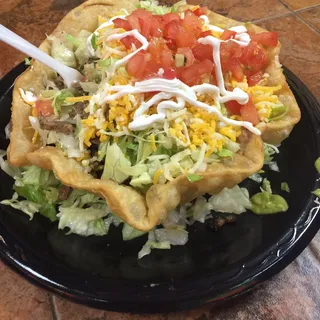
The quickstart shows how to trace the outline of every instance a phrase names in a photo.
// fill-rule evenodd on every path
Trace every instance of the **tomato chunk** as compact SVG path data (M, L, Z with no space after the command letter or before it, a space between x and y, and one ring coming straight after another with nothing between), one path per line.
M185 14L182 23L183 28L191 34L192 34L197 37L202 31L202 20L193 13L194 12L188 9L183 13Z
M177 53L183 54L186 59L186 63L185 66L187 67L193 65L195 61L195 58L191 49L189 48L178 48Z
M35 103L35 105L38 115L42 115L42 116L46 117L50 116L54 114L54 111L52 105L52 101L50 100L37 100Z
M176 45L181 48L184 47L193 47L196 43L196 37L191 33L183 29L179 31L176 38Z
M249 86L253 86L258 83L263 79L263 72L261 71L258 72L252 75L248 76L247 81Z
M276 47L278 42L278 36L276 32L269 32L255 33L249 32L249 33L251 40L252 41L256 42L264 46Z
M193 54L196 59L202 61L206 60L210 60L213 61L213 49L211 45L208 45L197 43L192 49Z
M172 20L166 25L163 32L164 36L165 39L175 41L179 32L180 32L181 27L178 21L176 20Z
M125 37L120 40L123 45L125 45L126 48L131 49L133 44L134 44L136 48L140 48L142 44L141 44L139 40L138 40L133 36L130 35Z
M240 59L235 58L231 58L233 59L229 60L229 63L227 67L228 70L231 71L233 77L238 81L242 81L244 77L244 74L243 69L239 60Z
M117 28L122 28L128 31L132 29L131 25L130 25L129 21L125 20L126 19L116 18L118 19L113 20L114 26Z
M212 31L210 30L206 30L208 31L204 31L199 34L199 38L203 38L207 36L211 36L212 35Z
M249 45L243 48L242 53L240 59L243 64L244 64L245 68L247 71L247 75L251 75L264 69L268 63L269 59L268 60L268 55L264 48L260 45L254 42L250 42Z
M231 114L238 115L240 115L240 110L242 106L241 104L240 104L236 101L229 101L225 103L226 107Z
M179 75L180 79L185 83L190 86L195 85L201 83L201 79L203 76L211 74L213 70L214 65L212 61L208 60L205 60L201 62L195 63L189 67L185 67L180 70Z
M143 77L147 63L145 53L141 52L139 52L131 58L128 62L127 67L127 71L129 74L130 75L137 78L137 79L141 79Z
M200 17L202 15L207 15L208 11L208 8L206 7L200 7L193 11L193 12L196 16Z
M166 26L169 22L174 21L180 22L180 17L178 13L168 13L162 16L163 23L163 26Z
M236 36L236 32L234 31L228 30L224 30L221 36L220 37L221 40L228 40L235 37Z
M256 108L253 102L251 97L249 97L249 99L248 103L242 106L240 110L240 114L243 120L246 121L250 122L254 125L257 125L260 121L260 119Z

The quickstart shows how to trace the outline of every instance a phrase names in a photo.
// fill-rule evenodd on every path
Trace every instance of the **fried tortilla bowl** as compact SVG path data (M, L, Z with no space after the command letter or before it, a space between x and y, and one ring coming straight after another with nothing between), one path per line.
M8 151L8 158L11 165L18 166L35 165L44 169L52 170L62 183L73 188L85 190L105 198L109 208L123 220L138 230L148 231L161 222L167 214L181 204L188 202L201 195L207 193L214 194L219 192L225 187L231 188L242 181L250 175L260 170L263 165L264 152L262 138L243 129L239 139L241 148L232 159L223 160L219 163L210 164L205 172L200 174L204 177L196 182L189 182L185 176L181 176L165 184L158 184L152 185L144 196L131 187L118 184L111 180L100 180L84 172L82 166L75 160L66 157L62 151L55 147L42 147L40 143L31 143L34 132L30 125L28 117L32 108L22 100L18 88L25 90L33 88L36 93L45 87L46 78L50 78L50 69L35 60L31 67L16 79L13 93L12 116L12 128L11 139ZM91 0L72 10L60 23L53 33L54 35L64 30L75 37L83 28L92 32L97 28L97 15L107 16L114 15L123 7L130 11L135 9L135 2L123 1ZM277 137L282 130L290 131L292 127L298 120L299 110L280 70L269 70L269 74L274 74L283 80L284 89L283 94L287 94L291 102L291 110L285 118L289 120L283 122L284 130L281 126L264 128L264 136L269 131L268 136ZM224 24L229 27L236 24L236 22L210 12L209 16L212 23ZM51 45L49 40L45 40L39 47L49 54Z
M265 71L268 75L266 86L274 86L281 85L281 89L276 93L279 95L279 99L284 105L288 107L288 111L285 116L278 120L271 121L268 123L261 123L256 126L262 131L262 138L265 142L277 145L289 136L295 124L299 122L301 115L299 107L293 94L287 83L280 63L279 62L279 56L281 45L278 41L277 47L273 48L268 48L269 58L270 62ZM220 26L225 29L239 25L244 25L248 31L259 33L267 31L266 30L250 23L241 23L210 11L208 15L210 23Z

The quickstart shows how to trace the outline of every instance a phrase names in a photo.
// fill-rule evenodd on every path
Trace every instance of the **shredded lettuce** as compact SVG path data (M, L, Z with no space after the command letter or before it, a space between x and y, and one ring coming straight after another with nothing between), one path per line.
M282 182L281 185L281 190L284 191L285 191L289 193L290 191L290 190L289 186L287 182Z
M68 208L69 207L75 207L82 208L86 206L98 209L102 209L107 210L106 201L96 196L95 195L84 190L72 190L68 198L61 203L62 207Z
M75 69L77 65L75 56L73 51L66 46L66 45L61 42L59 38L52 36L51 36L47 38L51 41L52 45L51 46L51 55L53 58L66 65Z
M318 197L319 199L320 197L320 188L317 189L312 192L312 193Z
M105 235L109 232L107 226L102 218L108 216L108 211L103 209L97 209L88 207L84 209L83 208L71 207L68 208L60 206L58 215L59 221L58 228L63 230L66 226L70 229L69 233L73 233L78 234L84 236L88 236L92 235L101 236Z
M315 162L315 167L318 173L320 173L320 156Z
M265 143L264 144L264 164L269 164L273 159L273 155L279 153L279 151L277 147L271 144Z
M7 154L7 152L3 150L0 150L0 166L3 171L7 174L12 177L19 177L21 173L19 168L15 167L9 165L7 160L4 160L4 156L5 158Z
M128 241L141 236L145 234L146 232L138 230L135 229L126 223L124 223L122 230L122 237L124 241Z
M222 158L228 157L232 157L233 156L233 152L227 149L222 149L222 150L218 152L218 156Z
M87 41L88 37L92 34L90 32L86 30L81 30L76 39L79 43L75 52L75 56L77 59L80 66L84 65L89 59L90 58L90 54L87 45Z
M121 183L129 177L129 175L123 172L123 168L127 169L131 167L131 162L127 159L122 151L116 143L107 146L106 158L109 160L105 162L103 173L101 179L108 180L106 179L111 179L119 183Z
M94 33L93 32L91 39L91 44L93 49L96 50L97 48L97 35Z
M251 209L252 207L248 192L245 188L241 188L237 185L231 189L225 188L218 194L212 196L209 200L212 206L212 209L219 212L224 212L231 213L240 214L246 211L246 209Z
M138 259L140 259L147 255L148 255L151 253L151 249L170 249L171 247L169 241L159 242L148 240L146 243L139 252L138 255Z
M26 66L30 66L31 64L31 60L28 58L26 58L24 59L25 63Z
M11 199L3 200L0 203L4 205L8 205L15 209L19 210L23 212L29 216L31 220L36 212L40 212L39 211L41 205L27 200L23 200L19 201L18 198L18 194L15 192L12 197Z
M74 47L78 48L80 44L80 41L76 38L74 37L70 34L65 34L65 36L66 40L70 42Z
M250 176L248 178L256 182L261 183L263 181L263 177L258 173L254 173L256 174L253 174Z
M269 165L269 167L272 171L279 172L280 172L280 170L276 161L270 161L268 165Z
M202 223L204 223L207 217L210 213L213 208L209 198L209 202L205 197L201 196L197 198L194 204L188 211L188 216L192 216L192 218L194 221L198 221Z
M83 90L84 91L90 93L88 94L93 94L97 92L99 87L99 85L95 82L81 82L79 83L81 87Z
M203 177L199 175L195 174L189 174L191 175L187 175L187 179L191 182L196 182L202 179Z
M146 172L143 172L139 177L135 178L130 181L130 185L134 187L138 187L141 188L146 185L150 185L152 183L152 179L150 175Z
M52 221L56 221L56 210L55 205L58 198L58 186L60 183L55 177L52 172L34 166L30 166L23 169L19 175L15 175L15 184L13 187L17 194L27 200L18 201L17 199L5 200L4 204L17 208L21 208L25 205L25 210L21 210L26 213L32 218L35 212L39 212L48 218Z
M172 245L185 245L188 240L188 232L185 230L181 228L171 229L160 228L154 230L156 240L160 243L167 242L169 242L171 246Z
M70 103L66 102L66 98L69 97L74 97L75 91L74 89L62 89L64 90L60 90L55 96L53 100L52 105L53 106L55 115L59 115L59 114L61 111L61 107L73 104L74 103Z
M28 167L27 168L26 170L22 172L22 177L21 182L25 185L35 185L47 187L54 187L59 185L60 183L56 178L53 172L51 171L45 170L33 165Z
M278 120L282 118L288 113L289 107L287 106L282 105L278 105L273 107L272 108L271 114L269 120L273 121Z
M135 7L144 9L150 11L154 14L159 15L163 15L167 13L171 12L171 8L166 6L160 6L158 2L159 1L150 0L146 0L148 1L140 1L138 5Z
M39 210L40 213L52 221L56 221L56 210L54 202L58 199L54 197L58 194L57 193L51 192L45 192L45 190L39 186L31 185L19 186L15 185L13 188L17 193L20 196L32 202L40 205Z

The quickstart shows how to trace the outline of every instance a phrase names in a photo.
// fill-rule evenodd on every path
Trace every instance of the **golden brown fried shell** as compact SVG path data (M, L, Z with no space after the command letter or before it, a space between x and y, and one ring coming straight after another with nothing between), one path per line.
M281 102L288 107L288 112L282 119L265 123L261 123L257 126L262 132L262 138L265 142L277 145L289 136L295 124L299 122L301 116L299 107L292 92L287 83L283 71L279 62L279 56L281 45L278 41L277 47L268 49L270 62L265 72L269 74L267 86L274 86L281 85L282 89L276 92ZM212 24L220 25L221 27L226 29L238 25L245 25L248 31L256 32L259 33L268 31L260 27L250 23L241 23L231 19L222 16L211 11L208 16Z
M202 173L203 179L193 183L189 182L186 177L181 176L170 182L151 186L144 197L131 187L118 184L110 180L99 180L84 172L81 166L76 160L67 158L62 151L54 147L47 147L41 148L41 144L32 144L31 140L34 132L29 123L30 107L21 99L18 88L26 90L33 88L36 92L45 87L46 78L49 77L50 69L35 60L29 69L16 80L13 94L12 115L13 128L8 153L10 163L15 166L21 166L33 164L45 169L52 170L63 184L78 189L87 190L105 198L110 209L121 218L136 229L147 231L151 229L165 218L168 213L181 203L187 202L205 193L215 194L219 192L225 187L232 187L260 169L263 164L263 144L261 138L244 130L240 140L241 150L231 159L209 165L206 171ZM94 31L97 26L97 15L106 16L117 14L120 8L126 8L129 12L133 10L138 1L90 0L70 12L60 23L53 33L54 35L64 30L75 37L83 29ZM263 127L263 137L269 142L280 142L289 134L294 124L299 120L300 114L299 109L291 92L286 83L281 70L273 62L280 49L276 47L270 54L273 59L268 71L271 76L268 84L283 84L281 93L290 109L288 113L281 122L271 123ZM210 12L209 17L212 23L224 25L229 28L240 23ZM50 42L46 39L39 48L46 52L50 53ZM249 26L256 29L261 32L259 27Z

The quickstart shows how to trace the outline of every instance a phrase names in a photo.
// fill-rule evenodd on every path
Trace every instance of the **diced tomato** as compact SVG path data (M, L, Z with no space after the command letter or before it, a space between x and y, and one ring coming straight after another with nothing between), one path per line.
M191 33L183 29L181 29L178 33L176 39L176 45L181 48L184 47L193 47L196 43L196 37Z
M145 70L147 62L145 53L143 53L139 52L131 58L128 62L127 67L127 71L129 74L130 75L137 78L137 79L141 79L143 77Z
M163 32L164 36L165 39L170 40L175 42L176 39L178 34L180 31L181 27L178 21L176 20L172 20L172 21L168 23L165 27Z
M208 8L206 7L200 7L193 11L193 12L196 16L200 17L202 15L207 15L208 11Z
M228 30L224 30L221 36L220 37L221 40L228 40L235 37L237 33L234 31Z
M251 75L255 73L264 69L268 63L269 59L268 60L268 55L264 48L260 45L254 42L250 42L248 46L247 46L242 49L242 53L240 59L243 64L248 72L247 75Z
M160 77L158 74L160 68L163 68L161 64L157 62L153 61L155 60L149 60L151 61L147 61L143 76L144 79L152 78L156 77Z
M178 48L177 51L177 53L183 54L186 59L186 63L185 66L188 67L194 64L195 60L195 58L191 49L189 48Z
M225 103L226 106L229 112L231 112L231 114L240 115L240 110L242 106L242 105L238 103L239 102L232 100L234 101L229 101Z
M231 58L234 57L238 58L241 57L242 53L242 49L239 44L238 44L233 41L227 41L229 42L225 42L221 43L220 49L220 53L222 62L226 62L227 61Z
M193 13L193 11L189 10L184 11L184 18L182 22L182 25L184 29L194 36L199 36L199 35L202 31L202 20Z
M133 11L129 16L136 16L142 18L149 18L153 16L151 12L144 9L137 9Z
M238 58L233 58L229 61L228 66L228 71L231 71L233 77L238 81L242 81L244 77L244 74L243 69L240 62Z
M163 36L162 19L161 21L156 17L158 16L153 16L151 20L150 18L148 22L150 25L150 36L153 37L161 37ZM145 19L144 21L146 21Z
M116 28L122 28L128 31L132 29L131 25L130 25L129 21L128 21L124 19L118 18L114 20L113 21L113 22Z
M35 105L38 115L42 115L42 116L46 117L50 116L54 114L54 111L52 105L52 101L50 100L37 100L35 103Z
M240 114L243 120L246 121L250 122L254 125L257 125L260 121L260 119L256 108L253 102L251 97L249 97L249 99L248 103L242 106L240 110Z
M164 50L161 52L161 56L160 58L161 64L165 67L169 67L173 66L174 62L173 55L171 51L172 50L166 49L168 50Z
M180 22L181 19L178 13L168 13L162 16L163 23L163 26L166 26L169 22L174 21Z
M276 47L278 42L278 36L276 32L267 32L257 33L249 32L250 37L252 41L256 42L264 46Z
M206 31L204 31L199 34L199 38L203 38L207 36L212 36L212 31L208 30Z
M138 18L141 30L141 34L144 36L149 40L150 36L150 28L151 26L149 22L148 21L141 18Z
M166 41L166 43L169 49L175 51L176 49L176 45L174 40L169 39L169 40Z
M263 73L264 72L260 71L256 73L247 77L247 81L249 86L253 86L263 79Z
M179 70L179 76L181 80L185 83L190 86L198 84L201 82L201 78L202 76L211 74L212 71L214 66L213 62L209 60L204 60L204 61L197 63L195 63L189 67L185 67Z
M206 60L210 60L213 61L213 50L211 45L206 45L198 43L192 48L192 50L193 54L196 59L202 61Z
M151 56L151 60L161 64L161 65L165 67L169 67L173 65L174 59L173 61L173 56L171 51L167 46L164 39L162 38L152 38L149 43L148 52Z
M177 72L175 68L168 67L166 68L162 68L164 69L164 73L163 73L162 77L166 79L171 79L169 80L176 78L177 76Z
M130 24L132 28L132 29L136 29L139 33L141 30L139 21L139 17L136 15L132 15L132 14L128 16L127 15L127 19Z
M136 48L140 48L142 44L141 44L139 40L138 40L133 36L130 35L125 37L120 40L123 45L125 45L126 48L130 49L132 48L132 44L134 44Z

